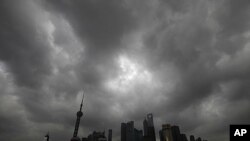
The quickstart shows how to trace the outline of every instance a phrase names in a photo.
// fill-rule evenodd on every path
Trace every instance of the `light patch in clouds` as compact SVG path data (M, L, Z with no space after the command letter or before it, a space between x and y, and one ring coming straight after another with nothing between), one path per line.
M113 90L117 90L120 92L126 92L130 90L138 84L142 84L147 85L151 84L152 80L152 74L145 68L140 64L124 55L120 55L118 59L117 64L119 67L119 72L117 77L112 79L107 82L107 87Z
M6 70L6 68L5 64L0 61L0 74L4 76L5 78L7 74Z
M83 51L84 50L82 44L78 41L76 36L74 34L71 27L68 22L63 19L59 19L61 23L60 23L63 29L64 30L66 30L61 34L65 34L66 38L65 40L67 40L65 43L59 44L56 43L56 33L55 35L56 29L56 23L52 23L51 21L48 21L48 27L49 41L55 57L53 58L61 58L56 60L61 60L61 65L65 64L64 65L76 64L80 58ZM63 30L62 29L58 29L61 30ZM62 63L63 61L63 64Z
M49 13L46 13L44 17L46 17L42 25L42 29L43 29L45 33L47 38L47 42L49 43L51 51L50 53L51 55L51 61L53 68L53 74L57 74L60 70L69 68L78 64L81 59L82 55L84 52L84 47L75 34L69 22L66 20L61 16L55 17L55 15L49 15Z
M216 95L214 95L208 98L207 99L204 103L201 103L201 108L200 113L201 113L200 115L202 119L208 120L212 121L210 120L215 120L219 118L223 118L223 115L220 113L222 113L224 109L223 109L225 105L222 103L225 103L225 99L224 101L220 96Z
M250 49L250 42L246 43L243 49L237 52L233 55L231 55L224 53L222 54L220 59L217 61L216 66L220 69L227 69L229 70L235 68L240 68L241 70L243 69L248 70L246 69L250 66L249 65L245 65L245 61L246 63L249 59Z

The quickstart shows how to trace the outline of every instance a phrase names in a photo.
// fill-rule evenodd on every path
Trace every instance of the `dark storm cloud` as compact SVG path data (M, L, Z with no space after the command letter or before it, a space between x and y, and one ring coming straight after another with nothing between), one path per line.
M206 15L206 11L200 11L201 13L196 14L197 7L194 7L195 10L190 12L189 14L195 14L188 19L183 18L183 20L179 21L178 20L172 25L170 24L160 31L162 31L164 36L157 36L157 34L161 34L158 29L157 32L149 36L148 40L147 45L150 51L155 52L154 54L158 56L154 61L160 63L154 63L156 66L162 63L173 62L177 68L179 68L181 72L182 80L180 87L184 87L177 90L178 91L182 91L187 94L181 96L189 97L188 93L191 91L192 95L196 95L199 99L199 93L211 93L211 90L213 90L213 85L218 85L218 82L223 81L226 79L235 79L239 77L242 79L239 75L248 75L246 70L250 69L247 67L241 66L238 68L230 68L230 70L225 69L221 70L217 68L216 63L221 57L219 53L229 53L228 50L233 49L232 53L236 53L241 50L245 46L247 39L243 35L246 30L249 26L242 26L236 23L235 27L230 27L230 29L234 29L241 28L245 30L237 30L232 34L237 37L233 41L229 41L231 36L227 36L222 38L220 35L224 34L224 32L229 31L228 26L223 24L219 22L219 27L225 30L221 30L214 32L209 26L209 20L206 24L205 19L212 15ZM245 21L249 18L248 10L246 5L250 3L244 3L244 7L239 10L243 12L232 12L237 9L241 3L237 3L236 7L232 2L223 3L229 7L234 7L227 13L238 13L237 18L242 17L238 21ZM227 40L228 44L237 43L232 46L221 46L221 42L225 42L223 41ZM213 42L213 38L218 38L214 45L210 43ZM213 15L222 14L221 12L216 11ZM234 19L234 15L232 15L227 20ZM225 15L223 15L223 18L220 18L221 22ZM153 48L156 44L157 49ZM229 24L233 22L224 22ZM200 97L206 96L205 94ZM214 17L215 19L218 17ZM242 22L245 24L246 22Z
M180 117L174 113L183 113L187 108L196 105L196 107L203 103L210 97L216 93L218 97L222 96L227 101L224 103L229 103L233 105L239 102L249 101L248 95L250 91L245 86L249 78L249 67L247 59L243 57L249 53L245 48L249 48L247 44L248 40L244 35L249 29L249 5L250 3L246 1L224 1L220 7L219 5L212 14L207 13L209 9L198 9L198 5L202 7L206 6L206 3L198 2L192 5L193 6L189 9L185 7L187 14L179 15L184 17L179 19L157 31L149 37L147 41L148 49L159 57L153 57L158 64L154 63L154 68L163 63L174 63L176 67L180 70L181 80L177 85L166 104L166 112L173 110L174 117ZM248 123L249 121L245 120L249 115L249 111L236 108L235 111L241 111L242 118L238 118L238 114L232 115L224 109L219 114L231 115L223 120L227 124L238 122ZM227 63L230 64L229 66L217 63L223 58L223 54L227 54L230 58ZM226 95L221 89L221 85L231 81L235 82L230 85ZM221 124L219 130L226 134L226 127ZM178 119L184 126L186 122L182 123L185 119ZM211 30L211 21L216 23ZM194 121L190 121L193 125L201 116ZM229 117L237 117L234 121ZM204 125L205 121L201 121L200 125ZM219 128L215 124L211 128ZM198 111L195 107L191 110L191 114L193 110ZM190 14L190 18L185 18L185 16ZM179 14L183 10L176 10ZM176 119L167 118L176 122ZM156 45L159 50L154 50ZM249 104L244 105L249 108ZM221 140L219 139L212 138L215 140ZM243 52L247 52L244 56ZM237 62L238 59L242 61ZM197 126L193 128L198 128L198 124ZM213 30L217 28L219 30ZM158 36L159 34L164 36Z
M10 108L12 112L8 112L5 108L0 108L0 127L1 139L5 140L15 134L14 140L38 140L48 130L52 131L53 140L63 140L71 138L74 126L75 113L78 109L81 97L80 90L85 90L84 110L79 136L86 136L94 130L101 131L111 127L114 131L114 136L119 140L120 123L133 119L136 123L136 127L141 128L143 118L148 113L153 112L155 117L156 133L163 123L178 124L185 133L200 136L215 141L227 141L228 124L235 123L249 123L250 91L248 87L250 67L248 62L250 54L249 43L249 2L242 0L237 1L199 0L193 0L189 1L181 0L153 1L147 0L102 1L94 0L69 0L53 1L26 1L22 2L2 1L1 7L0 38L1 42L0 55L0 84L1 98L0 107ZM21 130L31 132L27 137L23 136ZM126 59L119 62L122 55ZM113 90L108 85L115 85ZM125 87L124 91L118 88ZM130 81L132 76L136 78Z
M36 92L30 93L21 89L27 89L31 91L37 91L42 88L43 83L51 73L49 46L46 35L40 30L40 26L38 22L40 17L36 17L31 14L37 14L38 11L34 10L36 4L31 1L7 1L3 0L0 5L0 18L1 16L0 25L0 60L3 65L1 68L6 76L1 78L2 80L6 82L7 87L2 87L0 96L2 101L1 104L1 140L13 140L34 139L36 130L30 131L32 123L26 119L31 114L35 114L39 111L41 113L41 108L34 108L38 106L37 100L41 95Z
M21 114L15 113L7 113L5 109L4 110L4 106L8 105L9 110L15 111L15 105L6 104L5 100L6 101L8 101L8 96L1 94L1 101L0 99L1 104L0 113L1 111L0 120L0 139L2 140L6 140L4 139L10 138L14 135L15 136L20 136L20 134L24 134L26 131L27 126L23 120L23 118L19 115ZM19 117L18 119L12 118L14 117ZM1 88L1 93L4 92ZM24 130L19 130L22 129Z
M133 17L125 6L122 1L117 1L113 0L109 1L91 1L87 0L87 1L76 0L74 1L49 1L45 6L49 7L48 9L59 12L65 16L73 27L74 31L78 34L82 41L88 45L87 51L90 56L93 55L93 58L97 59L104 54L109 54L117 50L122 36L128 32L132 28L131 26L136 24L133 22Z
M47 48L47 43L42 40L43 36L39 34L36 28L35 22L29 14L29 8L25 8L25 4L27 4L26 6L29 6L28 1L19 2L9 1L1 1L1 30L0 35L1 37L0 59L6 63L9 69L13 74L18 85L22 86L31 87L39 87L43 81L42 80L46 78L46 76L50 74L50 64L48 59L49 55L48 46Z
M79 39L86 45L85 48L84 59L79 65L77 73L78 73L79 77L86 81L86 85L91 85L101 83L107 76L112 74L114 70L110 69L115 67L113 64L113 57L117 56L117 52L122 51L119 45L123 36L130 31L136 26L136 22L133 17L129 10L122 1L117 1L113 0L109 1L83 1L77 0L75 1L47 1L44 5L48 10L57 12L64 16L68 20L74 31L78 36Z
M17 104L14 101L17 97L13 95L11 95L12 88L11 87L6 80L6 76L8 75L0 73L0 91L1 89L0 98L0 132L0 138L1 140L12 139L13 136L18 137L22 136L23 133L24 135L27 131L27 127L26 123L24 119L24 115L22 113L22 108L18 106L21 106Z
M217 17L218 17L218 22L223 26L222 30L223 34L231 36L229 35L232 35L239 34L249 29L249 23L248 19L250 15L249 12L249 2L245 0L241 0L237 1L237 2L233 0L230 0L225 3L225 8L223 9L218 9L219 13Z
M86 110L86 124L82 123L85 131L102 129L107 126L107 123L110 123L110 118L108 115L109 111L104 111L109 103L105 96L105 92L101 91L101 83L108 75L108 71L113 72L108 68L114 67L112 63L113 59L119 49L119 43L122 37L130 28L132 23L130 23L132 17L128 13L125 8L121 4L114 1L108 2L97 2L92 3L92 1L77 1L66 3L60 3L63 5L51 4L51 1L47 3L49 7L57 9L54 15L59 15L59 19L52 16L53 20L50 20L55 28L53 35L55 45L64 46L69 44L64 42L72 42L68 36L68 33L62 31L64 25L60 25L60 14L68 21L73 30L84 45L84 54L82 54L84 59L80 58L79 62L75 67L72 63L69 69L60 68L59 72L48 78L46 84L42 85L47 88L47 84L51 84L49 91L40 90L39 92L27 89L18 89L23 93L20 103L25 106L28 114L27 116L28 120L38 125L41 123L52 124L60 124L67 127L73 124L72 114L75 115L72 111L72 107L64 109L64 110L53 105L46 105L45 103L53 103L49 95L61 96L74 103L75 94L82 88L86 88L86 93L93 96L87 96L89 101L94 103L88 103L90 111ZM68 80L73 78L67 72L71 70L80 81ZM99 108L90 108L92 107L103 107L101 113ZM62 137L57 137L57 139L66 137L65 133ZM71 111L71 114L64 112L65 111ZM53 61L49 61L53 66ZM59 117L63 117L59 120L57 118ZM51 12L55 12L49 8ZM102 116L106 114L108 116ZM54 106L53 108L49 106ZM120 121L116 123L119 124Z

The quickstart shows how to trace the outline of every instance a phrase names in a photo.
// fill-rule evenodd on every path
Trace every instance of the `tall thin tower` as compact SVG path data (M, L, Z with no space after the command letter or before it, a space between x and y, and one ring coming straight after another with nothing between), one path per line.
M147 116L143 122L144 134L144 136L145 140L154 141L156 141L155 132L153 120L153 114L151 113L149 114L147 114Z
M82 110L82 106L83 104L84 94L81 102L80 109L77 113L76 116L77 114L76 124L75 122L75 127L74 131L73 136L71 139L71 141L78 141L82 140L78 137L77 136L80 123L80 119L83 115Z

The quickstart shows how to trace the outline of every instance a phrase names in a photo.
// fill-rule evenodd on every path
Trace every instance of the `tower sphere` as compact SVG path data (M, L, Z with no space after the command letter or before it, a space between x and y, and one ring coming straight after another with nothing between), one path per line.
M84 114L80 111L78 111L77 114L78 117L82 117L83 115Z

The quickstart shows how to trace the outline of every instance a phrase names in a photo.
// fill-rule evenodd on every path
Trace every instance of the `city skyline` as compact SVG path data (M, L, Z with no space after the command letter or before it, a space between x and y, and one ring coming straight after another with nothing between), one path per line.
M120 141L120 124L134 121L135 131L139 136L144 128L143 122L147 113L153 113L155 135L159 141L159 132L162 128L162 124L178 125L183 133L211 141L229 141L229 124L250 124L250 118L250 66L249 62L250 58L250 0L244 0L58 0L0 0L0 141L33 141L42 139L49 130L50 139L57 141L71 140L77 118L75 114L79 109L82 98L82 89L85 97L82 114L78 130L78 136L86 137L90 134L101 137L105 129L107 137L108 129L112 129L112 141ZM145 119L145 127L152 124Z
M179 126L175 125L167 124L162 124L162 128L159 132L159 139L155 134L155 128L154 126L153 113L148 113L142 123L143 125L143 130L137 129L134 125L134 121L129 121L126 123L121 123L120 136L120 141L154 141L158 140L162 141L208 141L203 139L203 140L199 136L196 140L194 135L189 135L190 140L188 138L186 134L185 133L181 133ZM108 134L106 137L105 133L105 129L103 132L93 131L93 133L85 137L78 136L78 132L80 124L80 119L83 115L82 108L83 105L84 93L82 99L80 106L80 110L77 113L77 119L76 119L74 131L73 136L70 141L112 141L112 129L108 129ZM45 135L45 141L50 141L50 137L49 132Z
M156 136L155 131L154 122L152 113L148 113L142 123L143 127L143 130L137 129L136 129L134 125L134 121L130 121L126 123L121 123L120 136L120 141L154 141L158 140L163 141L208 141L206 140L202 140L199 136L196 140L194 136L195 135L190 135L190 140L187 139L187 135L183 133L180 132L180 130L179 126L175 125L166 124L162 124L162 128L159 132L159 138ZM78 132L80 124L80 120L83 115L82 109L83 105L84 95L82 91L82 100L80 106L80 110L76 113L77 117L73 134L73 136L70 141L112 141L112 129L108 129L108 133L107 136L109 137L106 137L105 133L105 129L103 132L93 131L93 133L85 137L79 136L78 137ZM50 137L49 132L45 135L45 141L49 141Z

